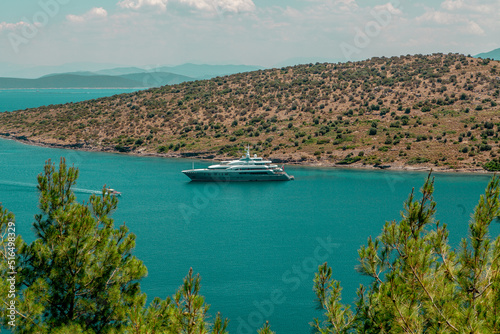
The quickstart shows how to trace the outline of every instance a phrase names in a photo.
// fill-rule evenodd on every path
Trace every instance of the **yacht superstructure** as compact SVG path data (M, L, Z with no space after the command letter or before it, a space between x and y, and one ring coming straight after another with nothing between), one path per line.
M223 161L218 164L212 165L207 168L186 170L181 171L193 181L218 181L222 182L229 181L287 181L295 179L284 171L284 166L280 167L270 161L257 156L255 153L251 158L249 148L247 146L246 154L237 160Z

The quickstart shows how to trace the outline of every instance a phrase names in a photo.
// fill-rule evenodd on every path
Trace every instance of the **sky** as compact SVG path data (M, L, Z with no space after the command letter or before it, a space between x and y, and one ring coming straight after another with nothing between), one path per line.
M175 65L191 62L201 64L243 64L270 67L296 62L357 60L378 56L392 56L441 52L455 52L474 55L478 53L500 48L500 0L427 0L419 1L397 0L58 0L11 0L0 2L0 65L15 67L26 67L72 63L102 63L126 66L148 66Z

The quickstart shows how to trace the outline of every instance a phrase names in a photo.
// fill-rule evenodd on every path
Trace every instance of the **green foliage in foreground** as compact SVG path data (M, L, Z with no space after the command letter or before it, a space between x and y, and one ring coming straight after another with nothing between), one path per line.
M357 271L372 278L372 284L368 287L361 286L358 292L358 300L354 311L341 303L341 288L339 282L332 279L332 270L325 264L320 266L314 280L314 289L321 307L324 311L324 319L314 321L313 326L318 333L500 333L500 236L493 241L489 237L489 225L500 216L499 191L499 178L495 176L489 184L474 212L469 227L468 239L463 239L459 249L455 251L449 247L447 227L434 220L436 204L433 200L433 180L429 176L422 189L422 200L415 200L413 191L405 203L401 222L387 222L381 235L374 240L368 238L368 243L359 250L360 263Z
M2 237L0 248L0 276L5 278L12 269L16 271L16 325L13 329L14 333L191 333L226 333L227 320L223 321L218 314L213 323L208 323L207 316L208 307L199 293L201 279L190 271L183 284L174 296L165 300L155 299L149 306L145 307L146 295L140 291L139 280L147 275L145 265L132 254L135 244L135 235L131 234L125 224L115 229L113 220L109 216L117 208L117 199L109 194L104 187L101 196L92 195L88 203L78 203L71 188L75 185L79 171L73 167L68 168L62 159L58 171L49 160L38 180L40 214L35 216L34 229L37 239L28 245L19 237L14 241L17 253L16 268L10 268L7 261L9 242L7 231L10 222L14 222L14 216L0 205L0 233ZM3 326L11 328L6 307L10 302L8 282L4 279L0 281L0 319Z
M38 179L40 214L35 216L34 229L37 239L28 245L18 235L15 239L7 233L15 217L0 205L0 277L8 277L9 271L17 271L16 324L13 333L125 333L144 334L148 333L227 334L228 319L223 320L218 313L211 323L208 314L209 308L200 292L200 277L190 270L178 291L166 300L156 298L146 307L146 295L140 291L140 281L146 274L146 266L132 254L136 237L123 225L116 229L110 216L117 206L117 199L103 190L100 196L92 195L87 203L78 203L71 189L76 183L79 171L61 161L58 171L49 159ZM357 271L372 278L370 287L360 287L354 311L341 303L341 286L333 277L332 270L326 263L320 266L314 280L314 289L324 316L310 324L316 333L500 333L500 236L491 241L488 227L500 214L500 178L493 177L472 216L468 238L463 240L458 251L449 247L447 227L434 220L436 204L433 200L434 180L429 176L422 189L422 199L416 200L412 192L405 203L401 222L386 222L382 234L359 249L360 263ZM0 282L0 323L9 329L9 282L3 278ZM17 249L16 265L7 262L11 248ZM257 334L275 334L267 321Z

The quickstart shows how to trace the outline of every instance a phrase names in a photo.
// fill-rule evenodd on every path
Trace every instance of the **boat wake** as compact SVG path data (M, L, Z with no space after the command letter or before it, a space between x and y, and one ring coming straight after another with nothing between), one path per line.
M9 181L0 180L0 185L4 185L11 186L26 188L36 188L38 184L25 183L21 182ZM101 194L102 192L103 191L97 190L86 189L76 188L72 188L72 189L75 193L96 194Z
M79 193L96 194L102 194L102 191L97 190L83 189L77 188L73 188L73 190L75 193Z
M37 185L35 184L25 183L21 182L9 181L0 181L0 185L5 185L21 187L30 188L36 188Z

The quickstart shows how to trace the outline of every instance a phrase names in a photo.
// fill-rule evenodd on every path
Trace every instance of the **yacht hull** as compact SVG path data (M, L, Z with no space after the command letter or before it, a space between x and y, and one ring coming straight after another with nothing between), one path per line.
M294 179L293 177L285 173L273 173L265 174L259 173L231 172L220 172L218 173L207 170L187 170L182 172L187 176L193 181L206 182L246 182L269 181L289 181Z

